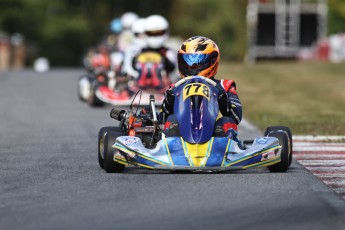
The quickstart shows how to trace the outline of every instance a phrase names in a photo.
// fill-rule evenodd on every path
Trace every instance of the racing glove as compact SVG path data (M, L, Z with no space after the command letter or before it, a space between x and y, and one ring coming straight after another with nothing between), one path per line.
M175 97L172 90L170 89L166 91L165 94L166 101L170 104L168 105L173 105L175 100Z
M218 101L219 109L223 116L229 116L231 113L230 109L231 107L231 103L228 99L228 95L227 94L223 89L222 93L221 91L218 97Z
M162 111L167 115L169 115L173 113L173 109L174 105L175 97L173 93L173 90L169 89L170 90L166 90L165 95L165 97L161 107Z

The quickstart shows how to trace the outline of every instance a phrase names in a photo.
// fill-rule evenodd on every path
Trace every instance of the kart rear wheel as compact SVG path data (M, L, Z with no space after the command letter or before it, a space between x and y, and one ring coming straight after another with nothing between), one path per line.
M79 78L78 83L77 89L78 95L78 97L80 101L87 101L88 96L91 83L91 77L87 75L83 75Z
M271 173L272 172L285 172L288 170L289 166L289 139L287 133L282 131L273 131L268 134L269 137L275 137L279 140L279 144L282 146L281 153L281 161L278 163L274 165L268 167Z
M118 163L114 161L114 150L112 147L112 146L115 142L116 138L122 135L122 133L114 132L109 132L105 134L104 139L104 168L107 173L119 173L124 171L125 165Z
M102 154L104 154L104 138L105 134L109 132L121 133L121 135L125 135L124 134L123 130L119 127L102 127L99 132L98 135L98 161L99 165L103 170L104 168L104 155L102 157Z
M289 166L290 166L292 162L293 150L292 131L291 133L291 129L285 126L270 126L272 127L267 127L266 131L265 131L264 135L267 136L268 134L269 133L273 131L277 131L281 130L287 133L288 134L289 142Z

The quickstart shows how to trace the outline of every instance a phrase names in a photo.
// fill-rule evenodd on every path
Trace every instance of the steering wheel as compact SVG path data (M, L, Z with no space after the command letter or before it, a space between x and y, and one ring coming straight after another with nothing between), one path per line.
M174 88L179 86L180 85L184 83L188 80L192 79L193 78L197 78L205 80L205 81L211 85L214 85L212 86L217 87L217 83L214 81L208 78L201 76L190 76L185 78L184 78L175 83Z

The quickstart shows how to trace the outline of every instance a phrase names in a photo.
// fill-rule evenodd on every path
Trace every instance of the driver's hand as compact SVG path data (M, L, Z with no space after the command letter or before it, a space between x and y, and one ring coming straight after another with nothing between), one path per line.
M219 96L218 97L218 101L219 109L223 116L224 115L229 115L230 111L230 107L227 93L223 90L223 92L220 92Z
M173 106L175 99L175 95L174 97L173 91L172 89L168 89L167 91L166 89L165 95L165 99L167 103L169 106Z
M173 113L173 112L175 97L172 89L168 89L170 90L166 90L164 96L165 94L165 97L162 104L161 108L163 113L167 115L169 115Z

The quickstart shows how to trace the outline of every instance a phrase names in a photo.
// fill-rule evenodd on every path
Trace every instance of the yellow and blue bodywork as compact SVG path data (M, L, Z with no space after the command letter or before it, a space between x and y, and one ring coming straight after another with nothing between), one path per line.
M223 137L213 137L208 141L202 144L192 144L185 141L180 137L167 137L159 141L154 149L148 149L144 147L138 137L126 136L117 138L113 146L114 150L114 161L126 165L134 165L150 169L173 170L201 170L220 171L234 169L244 169L254 167L258 167L269 166L280 162L281 147L277 138L273 137L266 137L256 138L251 146L245 149L240 149L236 141Z

